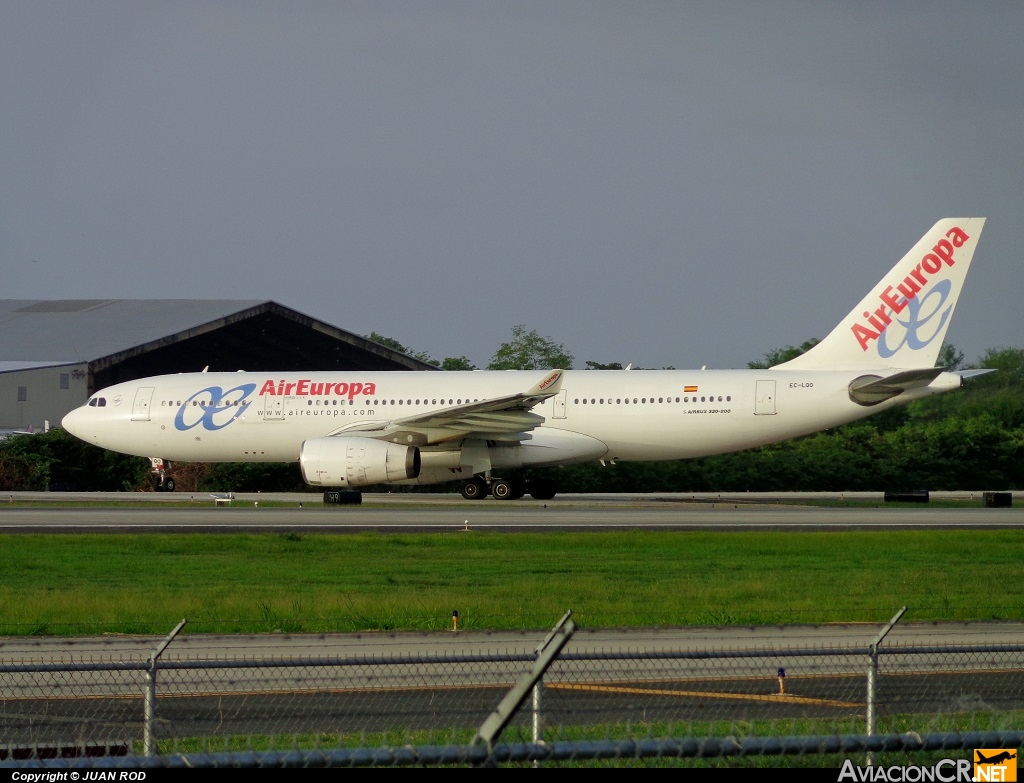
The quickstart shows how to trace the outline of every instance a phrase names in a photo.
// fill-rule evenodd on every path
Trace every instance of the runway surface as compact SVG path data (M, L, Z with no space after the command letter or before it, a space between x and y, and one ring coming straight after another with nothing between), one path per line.
M521 532L657 530L749 531L753 530L808 531L836 531L874 529L995 529L1024 527L1024 508L984 508L979 493L971 493L976 506L956 508L883 503L881 493L846 493L841 497L864 504L856 506L801 505L840 499L838 495L824 493L707 495L675 494L641 495L563 495L551 501L465 501L454 495L397 494L366 494L361 506L325 506L318 495L288 494L239 494L219 502L209 494L110 493L106 494L15 493L0 505L0 533L291 532L462 532L466 531ZM935 494L933 499L966 498L966 493ZM267 507L272 502L297 504L291 507ZM39 506L23 507L19 502L39 502ZM83 505L57 505L56 500Z

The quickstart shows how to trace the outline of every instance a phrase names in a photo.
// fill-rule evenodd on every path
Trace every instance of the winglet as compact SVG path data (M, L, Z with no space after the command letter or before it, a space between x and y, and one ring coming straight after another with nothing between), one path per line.
M563 369L557 369L551 371L547 376L524 393L523 396L528 398L533 397L541 397L545 398L558 393L564 373Z

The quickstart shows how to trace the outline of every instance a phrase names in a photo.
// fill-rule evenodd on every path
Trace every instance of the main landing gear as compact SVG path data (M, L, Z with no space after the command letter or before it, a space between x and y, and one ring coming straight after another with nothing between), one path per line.
M482 500L489 494L498 500L516 500L527 494L538 500L550 500L555 496L557 489L553 481L546 479L536 479L518 478L504 479L500 478L487 480L484 476L479 475L466 480L461 489L462 496L468 500Z

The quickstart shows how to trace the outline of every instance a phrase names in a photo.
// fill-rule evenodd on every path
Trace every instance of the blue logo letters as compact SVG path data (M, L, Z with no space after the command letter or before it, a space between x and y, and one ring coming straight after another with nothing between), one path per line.
M895 318L894 322L902 325L906 330L902 340L893 348L889 348L886 338L889 329L882 332L877 341L878 352L882 358L890 358L906 345L912 350L920 350L929 345L942 330L949 316L952 306L942 309L951 291L951 281L946 279L936 283L926 295L907 300L906 321ZM920 329L936 318L938 315L938 322L931 330L930 336L923 339L919 333ZM940 298L929 311L922 315L926 302L936 296Z
M226 391L217 386L212 386L198 391L188 398L176 414L174 424L176 429L184 432L201 424L206 430L215 431L223 428L242 415L251 404L247 399L255 390L255 383L240 385Z

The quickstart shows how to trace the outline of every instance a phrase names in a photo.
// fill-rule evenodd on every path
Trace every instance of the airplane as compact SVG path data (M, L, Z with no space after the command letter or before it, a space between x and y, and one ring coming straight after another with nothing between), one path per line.
M976 763L992 764L997 765L1004 761L1015 758L1017 753L1007 751L1003 751L990 758L986 758L981 752L980 750L975 750L977 757Z
M935 364L986 219L949 218L938 221L822 341L800 356L767 369L741 370L579 371L556 369L546 371L225 373L209 372L166 375L120 383L97 392L63 418L63 428L86 442L128 454L198 462L298 462L308 485L354 491L378 484L432 484L459 480L465 499L553 498L558 489L550 479L530 478L530 468L596 461L676 460L741 450L810 434L960 387L966 378L986 371L949 371Z

